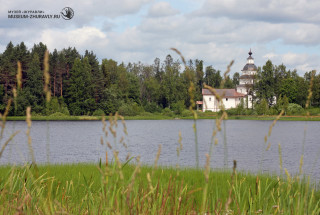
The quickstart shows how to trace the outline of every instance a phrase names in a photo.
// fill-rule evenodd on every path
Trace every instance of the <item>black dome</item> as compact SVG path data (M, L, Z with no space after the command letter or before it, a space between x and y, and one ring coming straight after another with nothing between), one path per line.
M257 71L257 66L256 68L255 64L246 64L243 69L243 71Z

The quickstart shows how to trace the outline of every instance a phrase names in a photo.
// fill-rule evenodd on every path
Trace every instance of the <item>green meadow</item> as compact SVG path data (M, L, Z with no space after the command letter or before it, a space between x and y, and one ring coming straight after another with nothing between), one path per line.
M239 173L235 170L220 170L212 171L206 175L203 169L164 167L140 166L137 162L130 164L110 163L107 167L105 161L97 164L72 164L9 166L0 166L0 214L7 214L320 214L320 193L308 179L299 177L280 177L262 174L255 175L248 173Z

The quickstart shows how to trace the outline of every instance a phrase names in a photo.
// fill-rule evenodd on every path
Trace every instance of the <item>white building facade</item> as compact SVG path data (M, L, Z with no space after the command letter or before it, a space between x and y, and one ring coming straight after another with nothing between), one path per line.
M224 109L228 109L237 107L240 103L242 101L240 100L245 98L246 94L239 93L234 89L215 89L215 92L220 96L218 97L222 98L222 103L218 101L217 97L212 92L207 89L202 89L203 100L202 105L202 111L211 111L216 112L221 110L223 104L224 108Z
M202 89L203 100L196 103L202 106L202 111L211 111L216 112L221 110L223 105L225 109L236 108L240 103L243 98L244 106L248 108L252 108L253 104L253 95L255 95L253 91L253 86L255 82L255 78L257 73L257 68L254 63L254 58L253 60L251 48L249 52L249 56L247 59L247 63L242 70L241 75L239 79L239 85L236 86L236 89L215 89L216 93L222 98L222 104L217 100L216 96L207 89Z

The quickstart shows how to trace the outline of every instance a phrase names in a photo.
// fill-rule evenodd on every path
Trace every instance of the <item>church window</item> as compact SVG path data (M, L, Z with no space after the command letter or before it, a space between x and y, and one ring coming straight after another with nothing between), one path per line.
M211 101L211 97L209 97L209 101Z
M226 101L228 101L228 98L226 98Z

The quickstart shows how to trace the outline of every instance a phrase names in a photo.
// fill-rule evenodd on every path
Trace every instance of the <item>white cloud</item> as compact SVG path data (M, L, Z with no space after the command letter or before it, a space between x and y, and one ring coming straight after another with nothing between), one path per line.
M297 22L320 23L320 13L319 15L320 2L311 0L292 0L288 1L282 0L283 1L275 0L261 0L257 1L247 0L226 0L222 1L216 0L207 0L203 5L201 9L196 12L198 15L202 15L214 17L219 17L223 16L228 17L235 19L254 20L258 20L266 22L284 23L291 22Z
M108 45L109 41L105 34L97 28L91 27L85 27L77 29L68 31L62 31L59 29L55 29L45 30L41 33L40 37L35 40L41 42L47 45L50 50L51 51L56 48L59 50L65 48L69 46L74 47L79 50L83 52L87 49L102 49Z
M288 52L290 53L283 54L281 58L284 64L290 64L288 65L298 64L296 63L301 64L305 63L308 58L308 55L306 54L299 54Z
M318 70L319 70L319 65L317 65L314 61L314 60L319 61L320 59L320 57L318 56L311 56L307 54L299 54L288 52L290 53L283 54L281 57L281 59L284 65L286 65L289 67L297 69L297 71L300 71L300 74L305 74L303 73L308 72L315 69Z
M187 59L199 59L204 60L205 65L212 65L217 69L224 71L231 60L236 60L231 72L240 72L246 62L247 54L251 47L257 66L263 66L267 59L271 59L274 64L278 65L283 63L290 69L297 68L304 72L307 68L319 69L320 57L316 49L320 47L320 26L318 11L320 7L316 1L310 3L304 7L303 3L307 0L281 1L253 1L249 0L207 1L203 6L199 5L196 12L185 13L181 7L177 7L177 2L182 5L182 0L168 2L148 0L139 0L135 1L127 0L116 1L106 0L87 1L80 2L73 0L67 4L75 10L75 18L69 21L59 20L59 22L40 20L32 22L7 20L7 18L0 18L0 48L5 47L11 39L15 44L23 41L31 48L28 44L43 42L51 49L60 49L73 46L83 54L84 50L93 50L99 58L111 58L120 62L135 62L152 63L156 56L163 60L168 53L178 59L169 48L174 47L179 49ZM33 1L27 6L36 8L43 7L45 11L60 11L62 7L67 6L63 0L57 0L54 4L46 2ZM6 9L25 6L21 1L13 1L5 4ZM201 4L197 1L188 0L189 5ZM308 52L309 48L313 52Z
M320 56L314 55L310 55L306 53L299 54L290 52L288 53L286 53L281 56L281 59L284 65L287 65L292 68L292 67L300 71L300 74L303 74L312 70L316 70L319 71L320 67L318 63L320 59Z
M316 62L319 62L320 58L320 56L316 55L312 55L305 53L297 53L289 52L282 54L276 54L272 52L271 52L263 56L266 60L271 60L274 65L278 65L283 64L289 69L294 70L292 69L297 69L297 70L301 76L302 75L306 72L313 70L319 70L319 64Z
M284 26L282 34L285 42L289 44L296 44L311 45L320 44L320 25L310 24L292 24L288 26Z
M278 57L278 55L272 52L270 53L268 53L263 56L264 59L268 60L272 60Z
M175 15L179 13L179 11L173 8L172 7L168 2L156 2L156 3L152 5L149 9L148 16L153 17L162 17Z

